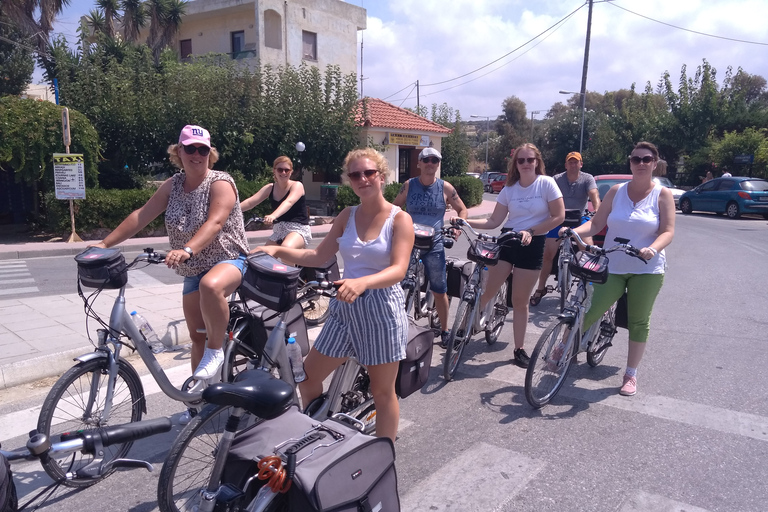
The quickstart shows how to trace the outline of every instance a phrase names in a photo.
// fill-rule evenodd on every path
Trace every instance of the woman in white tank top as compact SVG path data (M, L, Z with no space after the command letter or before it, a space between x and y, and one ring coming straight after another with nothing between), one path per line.
M276 246L257 247L254 251L262 251L288 262L317 268L339 251L344 261L344 275L340 281L336 297L330 304L330 315L305 361L306 380L299 385L304 406L322 394L324 380L351 355L368 368L377 415L376 435L395 440L399 419L399 405L395 391L395 383L400 359L404 359L408 325L401 282L407 270L414 241L413 223L410 216L384 199L383 188L388 170L385 157L371 148L353 150L347 156L343 166L346 178L361 201L360 205L344 209L334 221L331 230L316 249L295 249Z
M588 222L574 230L582 237L595 235L607 225L610 239L618 237L629 239L631 245L640 248L639 255L647 264L619 251L609 254L609 279L604 285L595 285L591 307L584 319L585 328L597 321L626 291L628 298L628 318L629 340L627 367L619 393L630 397L637 392L637 368L643 356L649 331L652 308L663 283L666 266L665 248L671 243L674 235L675 213L674 200L670 190L652 182L653 172L659 160L659 154L656 146L648 142L639 142L634 148L629 158L633 179L627 183L613 186L606 195L594 217Z

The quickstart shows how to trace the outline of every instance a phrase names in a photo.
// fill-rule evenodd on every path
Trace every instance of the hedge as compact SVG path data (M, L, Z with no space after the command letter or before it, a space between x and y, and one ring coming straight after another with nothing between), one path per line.
M468 208L481 204L484 190L482 183L479 179L469 176L459 176L455 177L446 177L445 180L453 185L456 189L460 197ZM359 204L360 200L351 187L346 185L339 186L337 197L337 214L347 207ZM392 202L403 185L399 183L390 183L384 187L384 196L387 201Z

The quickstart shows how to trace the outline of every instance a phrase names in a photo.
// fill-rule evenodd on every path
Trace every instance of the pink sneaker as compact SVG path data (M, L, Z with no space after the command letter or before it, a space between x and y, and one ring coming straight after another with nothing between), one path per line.
M624 396L632 396L636 394L637 388L637 381L636 377L632 377L625 375L623 379L623 385L620 390L619 393Z

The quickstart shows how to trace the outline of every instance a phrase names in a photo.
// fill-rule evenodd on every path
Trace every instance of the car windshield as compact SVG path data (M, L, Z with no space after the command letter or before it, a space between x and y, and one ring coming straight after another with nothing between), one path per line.
M655 176L654 181L665 187L671 188L675 188L674 184L673 184L669 178L663 177L656 177Z
M758 191L768 191L768 181L764 180L746 180L741 182L741 187L743 190Z
M598 191L600 199L603 200L610 188L617 184L625 183L630 180L626 179L605 179L597 181Z

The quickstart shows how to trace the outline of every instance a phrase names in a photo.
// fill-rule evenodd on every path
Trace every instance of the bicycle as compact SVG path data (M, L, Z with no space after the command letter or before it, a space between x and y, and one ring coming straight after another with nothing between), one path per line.
M8 451L0 449L0 454L10 462L25 460L39 460L41 464L50 459L62 458L80 452L93 456L93 460L90 464L65 473L23 505L20 510L30 505L47 493L40 505L45 504L59 486L69 481L87 482L91 486L118 468L135 468L142 467L151 472L154 468L150 462L133 459L117 458L107 461L97 460L105 448L116 444L131 443L140 439L171 430L172 424L169 418L159 418L122 425L117 425L73 432L62 435L58 442L51 442L50 438L44 434L32 431L25 447ZM15 486L11 480L11 495L15 497Z
M183 403L190 408L200 407L202 400L202 390L208 383L189 377L179 390L171 383L149 346L146 339L132 320L125 305L125 287L128 281L127 272L140 263L162 264L166 254L147 248L128 265L119 250L90 248L76 257L91 261L90 268L78 262L78 292L84 303L87 325L88 319L95 319L103 328L97 330L97 340L93 352L76 357L77 363L60 377L45 398L38 418L37 431L55 442L62 433L111 425L138 422L147 410L143 387L137 371L121 354L123 347L137 351L160 388L169 398ZM48 458L41 463L47 474L55 481L63 478L66 472L78 473L78 468L92 463L88 454L73 453L71 459ZM109 322L104 322L93 309L93 304L103 289L119 289L111 310ZM115 443L103 454L106 460L122 458L131 447L131 441ZM73 478L64 480L64 485L74 487L91 485L92 481ZM80 284L97 289L86 297ZM238 342L231 338L226 350L232 351L231 344ZM220 374L222 379L227 380L227 371Z
M405 310L410 315L412 309L414 321L428 317L430 329L442 330L434 303L434 296L429 288L425 272L424 264L421 258L421 252L432 249L436 234L434 227L414 223L415 240L406 274L401 284L405 292ZM453 248L452 228L448 227L439 231L444 237L443 242L446 249Z
M531 355L531 361L526 372L525 385L525 396L531 406L538 409L550 402L562 388L572 364L580 352L587 352L587 363L593 367L598 366L603 359L617 331L615 320L615 304L583 334L583 319L591 304L592 292L592 282L603 284L608 278L608 253L622 251L647 263L638 253L639 249L630 245L627 239L615 238L616 245L607 249L585 244L578 234L569 229L563 236L568 237L573 236L586 250L577 253L570 263L570 270L579 280L576 290L571 296L569 303L552 324L541 335Z
M161 472L158 488L158 501L161 512L179 512L193 509L206 510L202 505L202 491L212 492L219 488L221 473L219 454L232 425L233 403L208 404L180 433L171 449ZM367 371L355 358L350 358L333 373L328 390L309 404L305 404L305 413L315 419L324 420L338 414L344 414L356 420L365 434L375 434L376 412ZM258 335L259 341L249 349L255 352L244 368L269 373L283 381L291 391L291 403L298 405L298 400L295 396L296 384L285 347L287 338L285 317L291 306L287 305L278 309L279 320L265 341ZM306 283L299 289L297 277L284 286L295 288L294 299L308 288L330 289L334 285L326 281ZM260 416L256 410L247 412L240 411L238 418L243 429L255 420L254 416ZM249 280L257 280L258 271L250 265L246 276L253 271ZM299 269L281 265L286 273L299 274ZM266 261L270 262L278 262L274 258L264 255ZM246 378L247 371L242 373L236 379ZM230 433L233 437L237 428Z
M487 267L497 264L501 247L513 240L519 240L522 235L513 231L506 232L497 237L477 232L460 218L455 225L465 232L468 227L475 239L468 236L470 246L466 257L476 264L466 285L456 313L454 323L449 335L445 354L443 376L448 381L452 380L458 367L464 349L475 333L484 331L487 345L495 344L503 328L505 318L508 312L507 299L507 280L503 283L494 298L490 300L484 312L480 314L480 302L487 280Z

